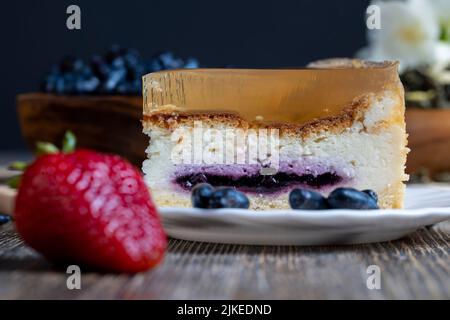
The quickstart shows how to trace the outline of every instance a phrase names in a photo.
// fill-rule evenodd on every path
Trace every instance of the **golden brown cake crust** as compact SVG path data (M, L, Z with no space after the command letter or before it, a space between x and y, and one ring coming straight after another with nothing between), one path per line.
M312 135L325 131L333 133L339 133L352 125L355 121L362 120L365 112L370 105L371 100L375 97L371 94L356 99L346 107L344 107L342 112L338 115L318 119L314 119L304 124L272 123L269 124L256 121L249 122L242 118L238 114L218 112L198 113L180 111L176 108L167 107L143 116L143 122L144 132L155 126L171 130L175 129L178 125L190 124L194 121L221 123L245 129L256 128L274 128L279 129L282 135L294 135L306 138Z

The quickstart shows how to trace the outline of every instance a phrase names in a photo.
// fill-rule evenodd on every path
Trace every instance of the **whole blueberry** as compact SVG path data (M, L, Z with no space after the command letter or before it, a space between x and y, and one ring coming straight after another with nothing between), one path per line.
M173 53L169 51L165 51L165 52L160 53L153 56L150 60L147 68L149 72L153 72L168 69L184 68L183 67L185 63L181 58L176 57Z
M72 94L76 93L76 78L77 78L76 74L71 72L72 73L66 73L62 76L64 83L64 94Z
M378 201L378 197L377 193L373 190L369 189L365 189L367 190L363 190L361 191L367 194L373 198L377 203Z
M124 80L126 75L126 71L123 67L119 69L114 69L110 72L106 81L103 86L104 91L107 93L113 93L116 89L119 83L120 83Z
M223 188L218 188L211 196L209 203L209 208L239 208L248 209L250 205L250 201L245 194L233 188L225 187Z
M55 92L56 88L56 84L60 75L56 74L50 74L46 76L42 84L42 91L50 93Z
M352 188L338 188L329 194L327 201L331 208L336 209L378 209L377 201L365 192L362 192Z
M127 49L123 57L126 65L127 67L134 66L139 65L137 64L142 64L143 62L139 52L135 49Z
M184 65L184 61L181 59L177 57L171 52L164 52L159 55L159 58L162 64L164 69L171 69L180 68Z
M11 221L12 220L11 216L3 214L0 214L0 225L5 224Z
M113 61L112 59L111 65L113 69L120 69L125 67L125 59L124 61L123 57L119 56L120 57L116 57Z
M91 59L90 64L90 66L93 72L99 79L103 80L107 78L111 70L111 69L108 63L102 57L98 55L94 55Z
M84 63L81 59L70 56L65 56L61 61L59 67L61 72L63 73L77 71L83 68L84 67Z
M130 81L138 80L141 81L141 77L145 74L145 65L143 64L137 64L133 65L127 66L127 80Z
M310 190L297 188L292 190L289 195L289 203L292 209L314 210L318 210L327 209L328 205L326 199L320 193Z
M183 68L199 68L200 66L200 65L197 59L193 58L188 58L185 62Z
M113 60L124 55L125 49L120 46L120 45L114 44L105 55L105 59L108 63L112 63Z
M66 90L66 86L65 81L62 75L61 76L57 76L54 83L53 92L55 92L57 94L63 94L67 93Z
M163 70L163 67L161 62L157 57L153 57L147 62L146 67L146 72L150 72L149 73L158 71Z
M96 91L100 84L100 82L98 78L94 76L90 76L92 77L78 77L76 81L76 89L77 93L82 94L92 93Z
M193 207L200 208L208 208L209 206L210 199L214 191L214 189L210 184L206 183L200 183L196 185L195 185L191 193L191 199Z

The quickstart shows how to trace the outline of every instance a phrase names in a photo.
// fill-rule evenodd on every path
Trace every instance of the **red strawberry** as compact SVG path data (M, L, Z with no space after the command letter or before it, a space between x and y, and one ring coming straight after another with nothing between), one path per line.
M157 264L163 257L167 242L160 220L147 188L139 172L130 164L118 156L104 154L87 150L79 150L69 153L54 153L41 156L27 168L21 179L15 209L15 220L18 232L27 244L51 260L73 264L79 264L105 270L120 272L137 272L145 270Z

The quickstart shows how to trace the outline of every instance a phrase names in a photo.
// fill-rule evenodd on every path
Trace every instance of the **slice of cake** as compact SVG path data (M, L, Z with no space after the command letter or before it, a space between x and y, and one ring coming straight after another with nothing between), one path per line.
M344 186L359 189L372 189L378 193L380 208L401 208L403 203L404 181L408 179L404 172L407 152L404 113L404 94L395 62L374 63L347 60L338 62L334 61L314 64L310 69L291 70L199 69L163 71L146 75L143 79L144 111L143 123L144 133L150 137L150 144L146 151L148 158L142 165L146 181L158 206L190 206L190 190L196 183L207 182L215 186L233 186L247 194L254 209L289 208L288 194L295 187L315 189L326 195L336 188Z

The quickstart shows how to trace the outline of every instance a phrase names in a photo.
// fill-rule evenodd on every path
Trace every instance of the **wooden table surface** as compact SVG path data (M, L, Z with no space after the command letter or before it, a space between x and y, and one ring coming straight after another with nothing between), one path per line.
M424 228L403 239L391 242L363 245L307 247L281 246L253 246L200 243L171 239L164 263L151 271L134 275L102 274L81 270L81 290L68 290L66 283L68 275L65 269L58 269L24 244L15 231L13 223L0 226L0 299L450 299L450 220L428 229ZM381 290L369 290L366 284L368 276L367 268L372 265L380 266L381 273ZM0 167L14 159L28 159L30 154L4 153L0 156Z
M261 246L227 245L171 240L164 262L154 270L134 275L101 274L81 271L81 290L68 290L66 284L68 275L64 269L57 269L36 253L24 245L15 231L12 223L0 227L0 299L417 299L450 299L450 222L445 222L428 229L422 229L401 240L367 245L309 247L277 246ZM369 290L366 285L368 275L365 270L371 265L378 265L381 271L381 290Z

